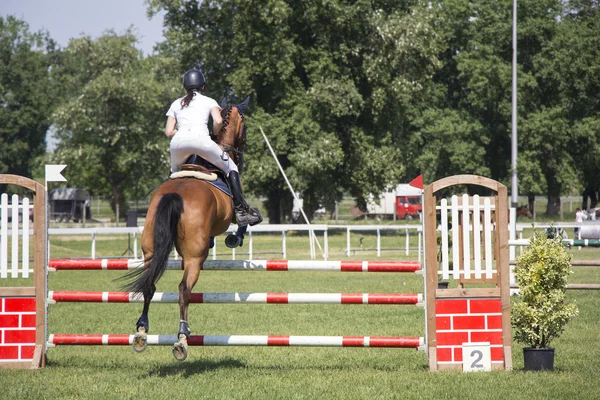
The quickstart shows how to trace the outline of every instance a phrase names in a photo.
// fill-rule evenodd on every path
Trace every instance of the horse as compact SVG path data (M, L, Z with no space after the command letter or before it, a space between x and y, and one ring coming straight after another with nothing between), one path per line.
M225 193L204 181L191 177L175 179L170 179L161 184L152 196L147 215L142 236L142 249L144 257L144 267L133 271L125 277L130 281L124 287L128 290L143 296L144 302L142 313L136 324L136 332L133 343L134 351L141 352L146 348L149 329L148 313L151 300L156 290L156 284L166 269L168 258L174 246L182 258L183 277L179 285L179 304L180 324L178 334L178 341L173 348L173 354L178 361L186 360L190 331L188 323L188 307L191 295L215 237L225 232L230 225L235 214L231 198ZM241 104L236 105L226 104L222 109L223 125L217 136L217 142L238 166L241 172L246 141L246 128L243 114L249 98Z
M525 216L530 219L534 217L533 216L529 209L527 205L523 205L518 207L517 206L516 213L517 217L520 216Z

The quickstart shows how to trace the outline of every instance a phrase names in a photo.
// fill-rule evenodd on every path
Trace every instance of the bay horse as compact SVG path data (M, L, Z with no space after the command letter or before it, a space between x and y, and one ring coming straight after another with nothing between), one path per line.
M130 280L124 288L144 297L144 302L142 314L136 324L136 334L134 338L133 349L139 352L145 350L149 328L148 312L151 300L156 290L156 284L166 269L169 256L174 246L182 258L183 276L179 286L179 304L180 324L178 334L178 341L173 348L173 353L176 359L182 361L187 358L187 341L191 335L188 322L188 307L192 290L197 282L201 270L209 252L213 238L225 232L230 225L235 214L231 198L225 193L203 180L189 177L185 178L170 179L160 185L151 198L142 236L142 248L144 256L144 267L131 272L124 277ZM221 112L223 119L223 126L217 136L217 142L229 155L238 166L241 172L246 138L246 130L243 114L249 98L240 105L225 105Z

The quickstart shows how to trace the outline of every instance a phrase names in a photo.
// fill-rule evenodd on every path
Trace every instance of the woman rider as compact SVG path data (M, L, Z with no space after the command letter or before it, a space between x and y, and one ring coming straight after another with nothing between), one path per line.
M220 108L215 100L202 94L205 84L205 78L201 71L195 68L184 73L183 84L187 94L172 103L167 113L168 117L165 130L166 136L170 138L171 172L177 172L185 161L193 154L197 154L223 171L229 181L234 203L237 224L241 226L258 224L262 221L262 217L256 208L250 208L243 198L238 168L230 157L222 157L223 151L220 146L211 139L208 129L209 116L213 117L213 132L219 132L223 122L220 112Z

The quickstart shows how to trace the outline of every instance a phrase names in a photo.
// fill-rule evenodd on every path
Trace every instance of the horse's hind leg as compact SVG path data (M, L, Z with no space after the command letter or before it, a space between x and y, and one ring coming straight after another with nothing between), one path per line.
M151 289L143 293L144 299L144 304L142 314L138 320L136 324L136 332L132 346L136 352L141 352L146 349L147 343L147 334L149 331L149 320L148 315L150 303L152 299L156 289L155 285L152 285Z
M190 331L188 323L188 308L193 288L198 280L201 265L206 258L206 254L202 257L198 258L184 259L184 272L182 280L179 286L180 324L178 334L178 341L173 347L173 355L177 360L182 361L187 358L187 342L190 337Z

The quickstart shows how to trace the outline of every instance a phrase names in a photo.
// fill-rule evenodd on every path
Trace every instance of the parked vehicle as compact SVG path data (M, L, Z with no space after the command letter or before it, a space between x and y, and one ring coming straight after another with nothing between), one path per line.
M59 188L52 190L49 194L48 199L50 207L50 211L49 215L50 219L59 222L67 222L69 221L78 222L84 219L88 220L92 218L90 207L90 196L87 190L75 188Z
M367 204L368 216L373 216L381 219L387 217L393 217L394 215L398 218L409 220L419 217L422 210L421 197L421 190L417 188L413 187L408 184L399 184L394 190L383 193L379 196L379 204L376 203L372 195Z

